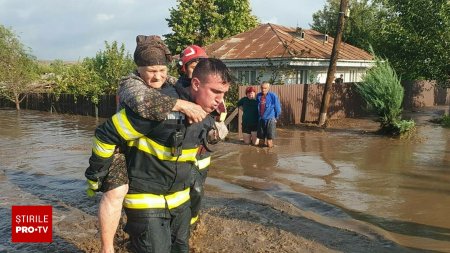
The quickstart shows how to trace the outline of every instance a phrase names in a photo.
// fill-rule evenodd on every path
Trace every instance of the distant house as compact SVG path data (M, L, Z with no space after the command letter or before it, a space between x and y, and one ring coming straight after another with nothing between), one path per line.
M268 23L259 26L251 30L214 43L205 47L209 56L222 59L242 84L257 84L262 81L270 80L275 83L292 84L325 83L334 39L329 36L313 30L307 30L299 28L292 28ZM346 43L341 43L335 78L343 74L343 82L359 82L367 69L374 63L370 54L361 49Z

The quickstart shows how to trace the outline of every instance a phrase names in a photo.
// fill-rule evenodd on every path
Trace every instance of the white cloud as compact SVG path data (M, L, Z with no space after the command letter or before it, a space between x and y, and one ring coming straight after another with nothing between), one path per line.
M103 22L103 21L107 21L112 20L115 16L114 14L110 14L100 13L96 15L96 20Z
M95 56L96 52L104 48L104 41L123 43L129 52L133 52L135 47L135 37L139 34L149 35L154 34L160 36L171 32L165 19L169 17L169 8L177 6L177 0L165 0L156 2L155 0L76 0L65 1L57 0L41 0L37 1L23 0L0 0L0 24L12 28L15 33L19 35L22 42L32 49L32 53L39 59L53 60L51 59L75 60ZM312 19L312 14L323 7L327 0L279 0L275 1L257 0L250 0L252 13L258 17L261 22L268 23L268 22L286 26L299 26L307 28Z

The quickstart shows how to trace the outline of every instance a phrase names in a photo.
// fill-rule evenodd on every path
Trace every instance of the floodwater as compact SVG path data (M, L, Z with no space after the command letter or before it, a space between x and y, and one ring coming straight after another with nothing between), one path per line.
M206 190L245 196L257 196L286 203L300 210L304 217L329 227L351 231L386 245L386 252L450 252L450 130L428 122L438 112L434 110L411 114L417 123L417 137L407 140L392 139L357 130L346 130L322 131L303 129L279 129L274 149L260 148L243 145L235 138L220 145L214 154ZM95 126L101 122L92 117L61 115L35 111L0 110L0 213L3 218L0 222L0 252L51 252L55 251L76 252L80 250L72 242L79 236L95 232L95 226L81 226L79 217L91 217L82 222L93 222L99 198L90 199L85 196L83 172L88 165L92 137ZM50 244L14 244L10 242L11 205L52 205L54 210L54 242ZM328 244L326 238L313 238L329 248L340 249Z

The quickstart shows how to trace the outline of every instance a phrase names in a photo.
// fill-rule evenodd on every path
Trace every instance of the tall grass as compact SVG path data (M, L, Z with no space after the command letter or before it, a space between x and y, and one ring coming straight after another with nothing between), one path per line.
M377 56L372 51L375 61L375 66L368 70L363 79L362 84L355 86L358 92L366 103L369 110L377 114L380 122L380 132L384 134L393 135L401 135L415 128L415 121L401 120L402 108L402 103L404 96L404 90L396 73L388 61Z

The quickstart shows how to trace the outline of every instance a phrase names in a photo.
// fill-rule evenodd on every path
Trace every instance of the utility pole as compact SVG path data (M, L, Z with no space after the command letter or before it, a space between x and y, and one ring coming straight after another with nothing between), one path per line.
M336 71L336 64L342 39L342 35L344 28L346 13L348 6L348 0L341 0L340 5L340 9L338 19L336 36L334 39L334 41L330 60L329 69L328 67L327 77L324 89L321 106L319 120L319 126L324 125L327 119L327 113L330 99L331 95L331 91L335 73Z

